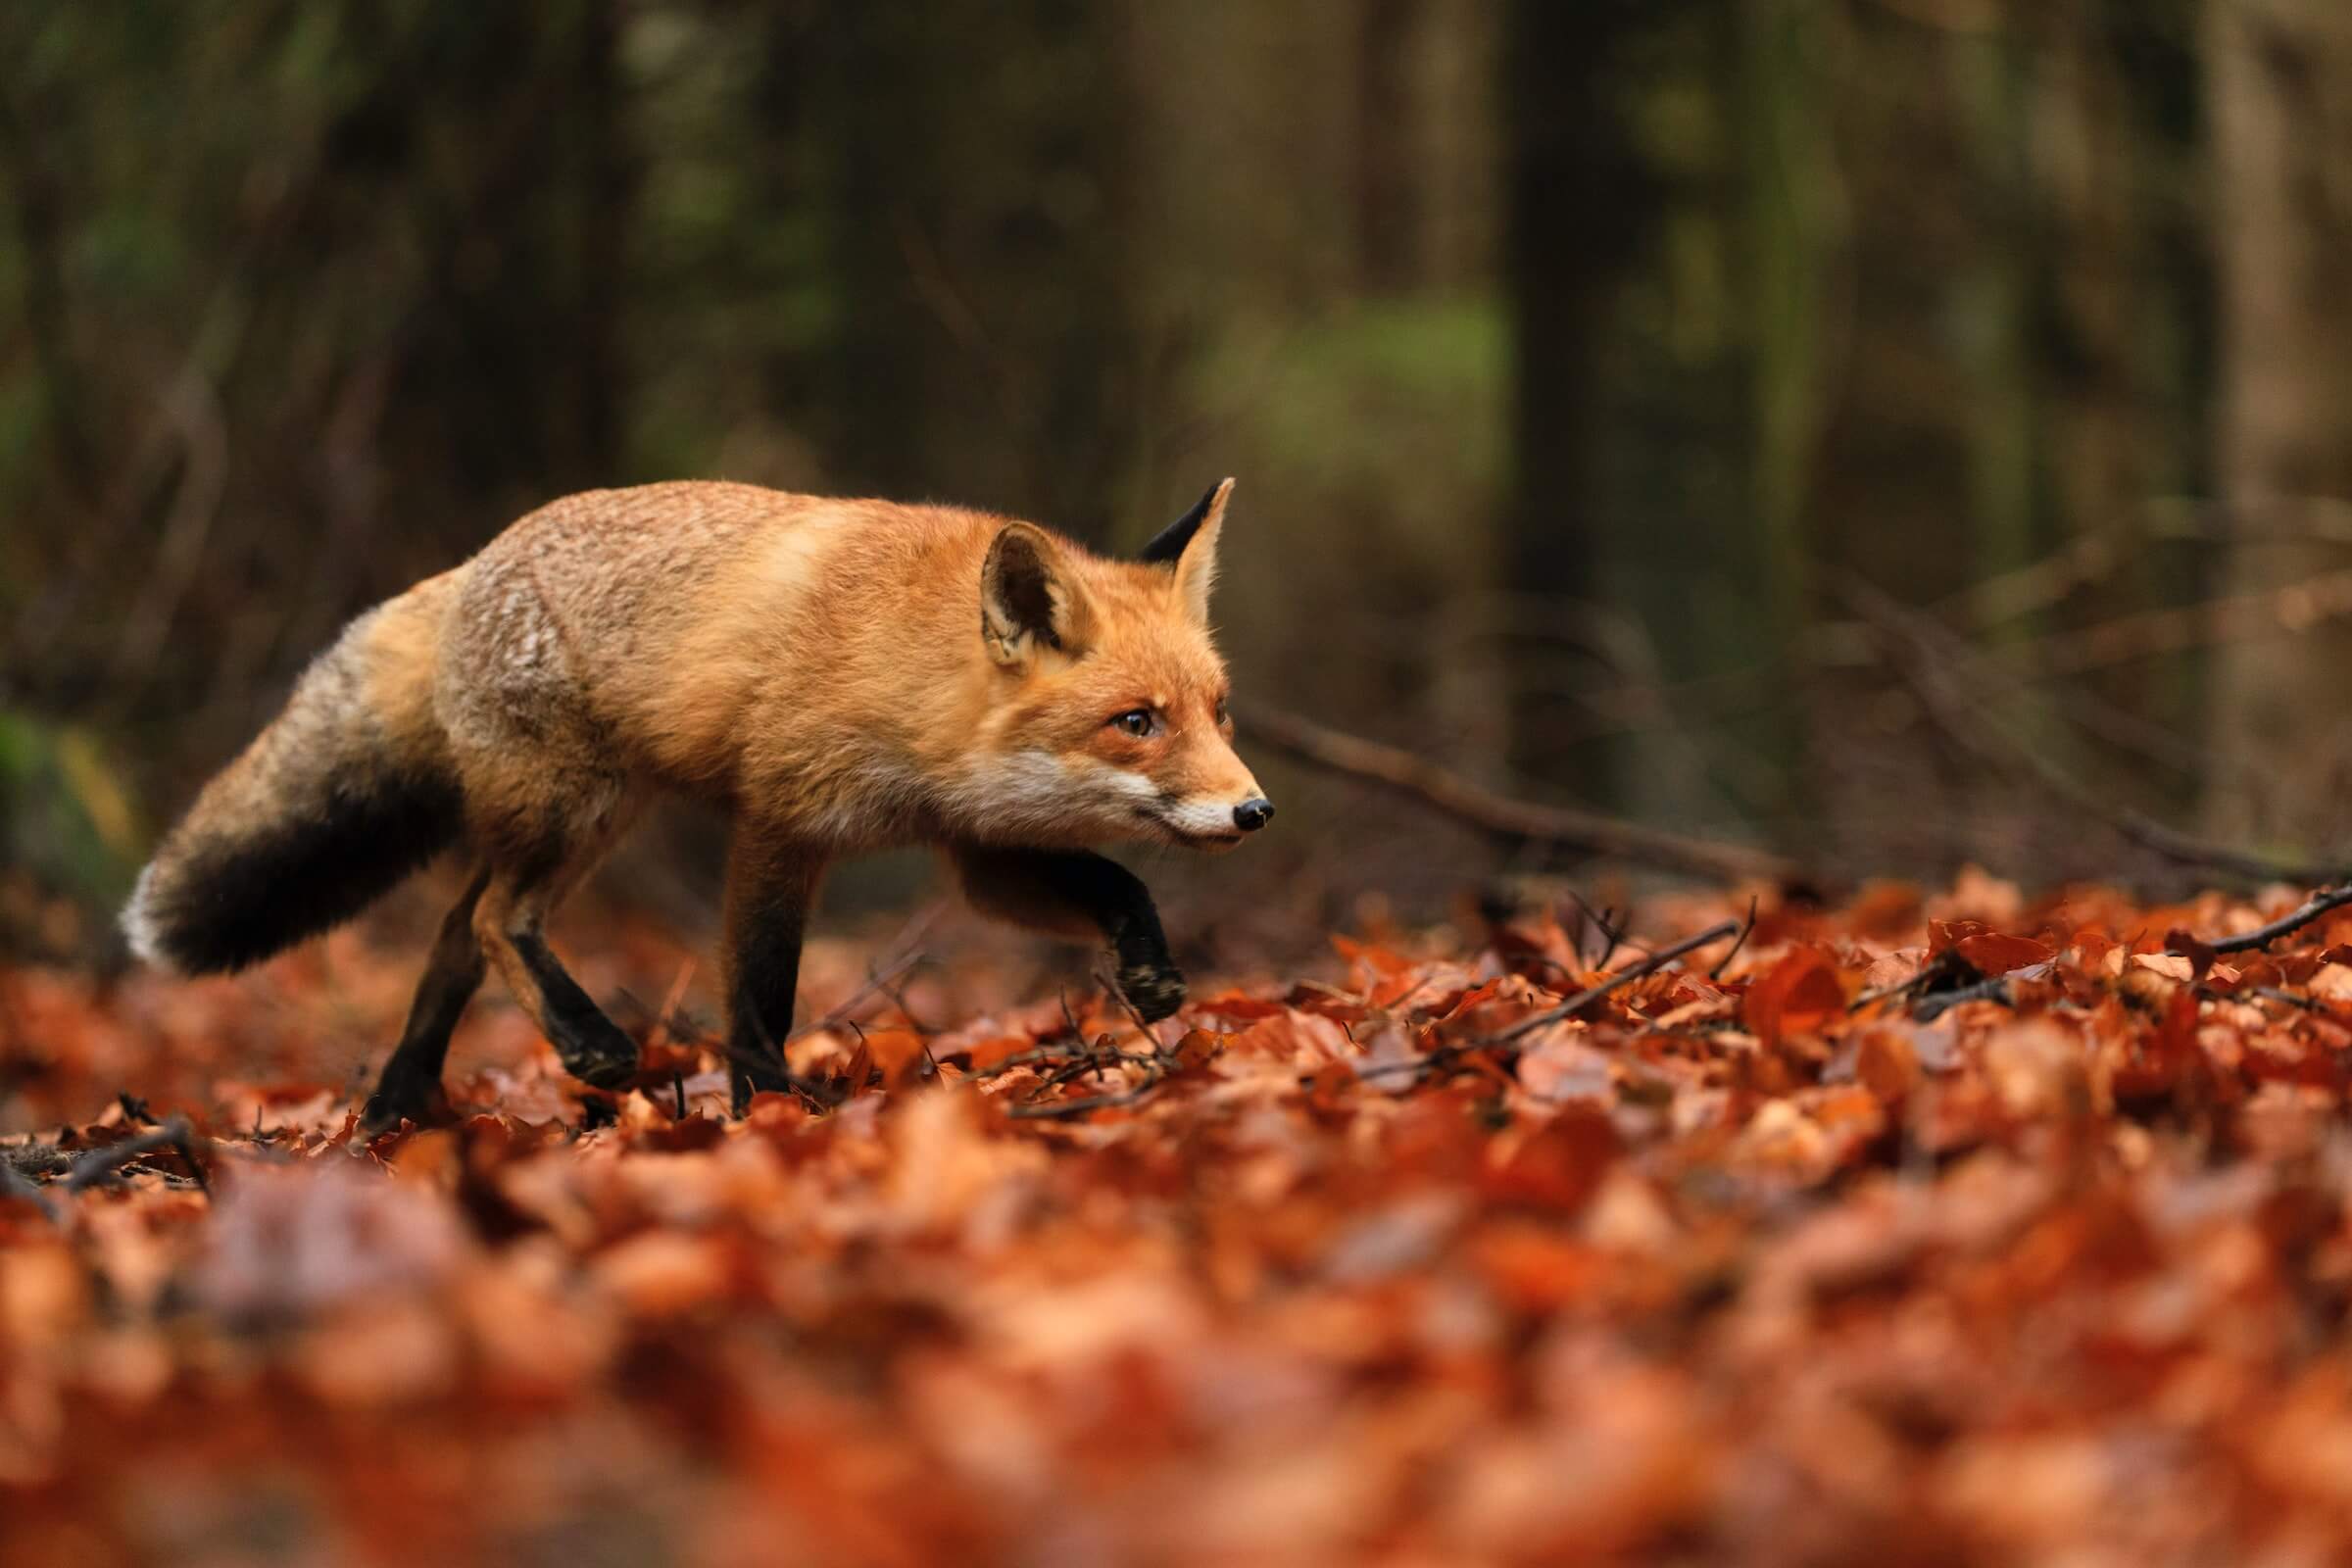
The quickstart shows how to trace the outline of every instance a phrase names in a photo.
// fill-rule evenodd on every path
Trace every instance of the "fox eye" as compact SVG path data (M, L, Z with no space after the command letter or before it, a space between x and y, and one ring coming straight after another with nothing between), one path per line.
M1221 727L1230 723L1230 715L1227 698L1219 698L1216 703L1214 712L1215 722Z
M1147 737L1153 733L1156 727L1156 721L1152 710L1147 708L1137 708L1117 713L1108 720L1109 725L1135 737Z

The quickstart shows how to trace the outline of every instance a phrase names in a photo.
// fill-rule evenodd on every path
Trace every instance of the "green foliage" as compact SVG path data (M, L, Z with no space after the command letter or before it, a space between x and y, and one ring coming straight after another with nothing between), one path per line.
M1490 509L1506 478L1510 326L1498 299L1369 300L1280 338L1276 367L1267 370L1262 335L1231 343L1208 368L1209 398L1228 388L1253 412L1247 439L1292 490L1322 499L1312 515L1359 514L1367 505L1408 525L1417 519L1459 542L1458 518ZM1262 395L1252 383L1260 375L1270 384Z
M111 907L126 893L143 844L138 810L121 786L122 773L101 740L85 729L52 724L27 713L0 710L0 863L29 872L36 880L92 908Z

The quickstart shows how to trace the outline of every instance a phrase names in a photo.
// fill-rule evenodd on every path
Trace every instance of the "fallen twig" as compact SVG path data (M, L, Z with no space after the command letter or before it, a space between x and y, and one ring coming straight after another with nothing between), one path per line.
M786 1037L787 1044L813 1034L830 1031L852 1021L853 1015L867 1001L877 995L889 996L905 1013L904 1004L890 989L904 975L925 959L920 951L906 949L884 964L869 970L866 982L834 1007L816 1019L791 1030ZM920 1032L920 1025L908 1014L908 1022Z
M992 1077L1017 1066L1053 1061L1056 1069L1043 1077L1021 1103L1006 1106L1006 1115L1016 1119L1056 1119L1082 1116L1094 1110L1135 1104L1149 1096L1173 1072L1177 1062L1163 1050L1142 1053L1082 1046L1077 1052L1049 1052L1046 1047L1014 1055L970 1075L975 1078ZM1146 1075L1142 1081L1123 1090L1040 1103L1038 1097L1093 1071L1097 1076L1113 1064L1142 1067Z
M1612 925L1616 911L1613 906L1595 912L1582 895L1571 889L1570 896L1585 919L1606 939L1606 945L1590 966L1594 969L1605 968L1622 941L1625 930L1631 926L1632 912L1630 906L1625 926ZM1583 944L1580 930L1575 946L1581 960Z
M1088 1044L1063 997L1063 1014L1078 1042L1076 1051L1062 1051L1047 1044L1007 1057L970 1075L975 1078L992 1077L1018 1066L1054 1062L1054 1070L1043 1076L1021 1103L1006 1106L1005 1115L1017 1119L1063 1119L1080 1117L1098 1109L1115 1108L1138 1103L1153 1093L1181 1064L1157 1039L1150 1024L1114 986L1106 981L1102 988L1124 1009L1152 1049L1146 1052L1129 1052L1106 1043L1100 1047ZM1104 1069L1113 1064L1143 1068L1144 1080L1123 1090L1040 1103L1038 1097L1091 1072L1100 1080Z
M1716 962L1709 970L1709 980L1720 980L1728 966L1743 948L1755 927L1759 901L1751 894L1744 921L1735 943Z
M1282 710L1254 704L1236 717L1250 735L1313 766L1384 786L1483 832L1509 841L1548 844L1724 881L1754 879L1786 884L1803 879L1797 862L1767 851L1681 835L1580 808L1529 802L1503 796L1411 753L1333 729Z
M31 1203L53 1224L63 1224L63 1215L57 1203L41 1186L19 1172L13 1162L0 1156L0 1198L14 1198Z
M1516 1054L1514 1042L1537 1029L1563 1020L1627 984L1654 972L1675 959L1708 944L1742 932L1741 923L1726 920L1695 935L1653 952L1622 971L1584 990L1555 1006L1492 1035L1441 1045L1418 1057L1355 1068L1359 1081L1411 1072L1416 1078L1454 1068L1466 1054L1479 1050L1500 1048L1506 1057Z
M1931 969L1924 965L1921 970L1904 980L1867 990L1856 996L1848 1005L1848 1013L1855 1013L1872 1004L1916 991L1929 980Z
M175 1116L156 1128L90 1152L75 1159L63 1183L66 1192L75 1193L115 1175L122 1167L143 1156L169 1148L179 1154L199 1189L209 1194L209 1183L195 1151L196 1138L184 1117Z
M1933 1022L1948 1010L1965 1003L1976 1001L1989 1001L2005 1005L2015 1005L2010 989L2011 976L2005 974L1991 977L1956 989L1923 995L1912 1004L1913 1021L1924 1023Z
M1654 951L1646 957L1603 981L1593 984L1553 1007L1515 1024L1480 1043L1500 1044L1516 1040L1539 1028L1569 1018L1586 1006L1629 983L1645 976L1692 951L1740 932L1740 922L1725 920L1693 936Z
M1123 1091L1046 1103L1024 1103L1007 1106L1004 1113L1012 1119L1063 1119L1079 1117L1101 1109L1117 1108L1138 1103L1151 1095L1165 1078L1165 1073L1159 1073L1135 1086Z
M2205 944L2216 955L2261 950L2278 938L2288 935L2316 921L2333 909L2352 904L2352 884L2323 890L2289 913L2252 931Z
M2316 998L2297 994L2278 987L2258 986L2250 989L2250 995L2297 1008L2304 1011L2326 1015L2332 1015L2332 1009Z
M2050 795L2081 813L2100 821L2127 840L2176 863L2230 872L2255 879L2332 884L2343 879L2345 866L2278 860L2197 838L2109 799L2067 772L2039 749L2018 740L1982 711L1983 704L1954 678L1952 671L1975 671L1982 658L1973 645L1915 612L1849 572L1838 577L1835 586L1841 601L1876 631L1895 669L1939 729L1996 772L2022 771Z

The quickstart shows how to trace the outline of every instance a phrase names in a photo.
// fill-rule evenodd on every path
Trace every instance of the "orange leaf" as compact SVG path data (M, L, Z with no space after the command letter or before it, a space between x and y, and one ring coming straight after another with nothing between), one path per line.
M908 1082L922 1077L930 1062L924 1039L910 1030L899 1029L875 1029L865 1032L864 1048L881 1070L887 1087L895 1091Z
M1785 956L1764 977L1749 987L1742 1000L1742 1021L1767 1048L1776 1048L1788 1033L1806 1030L1843 1012L1847 1002L1835 965L1826 954L1815 948L1799 948Z
M1487 1187L1494 1197L1573 1212L1581 1209L1596 1192L1607 1170L1623 1151L1622 1142L1606 1112L1588 1104L1575 1102L1509 1148L1497 1143L1498 1156L1489 1167Z
M2049 960L2054 955L2049 947L2032 939L1986 932L1965 937L1953 944L1960 955L1986 976L1996 976Z

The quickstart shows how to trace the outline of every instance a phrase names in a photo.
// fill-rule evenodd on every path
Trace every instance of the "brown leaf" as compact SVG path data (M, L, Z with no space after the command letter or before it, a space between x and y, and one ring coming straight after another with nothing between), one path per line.
M1843 1013L1847 1001L1832 957L1815 947L1801 947L1788 953L1760 979L1749 986L1742 999L1741 1017L1745 1026L1769 1049L1776 1049L1787 1035L1806 1031Z

